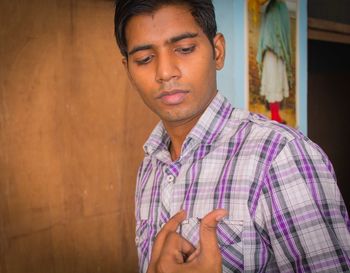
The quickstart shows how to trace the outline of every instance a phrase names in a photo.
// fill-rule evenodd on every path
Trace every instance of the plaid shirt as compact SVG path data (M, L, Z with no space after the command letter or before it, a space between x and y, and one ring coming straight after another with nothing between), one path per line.
M140 272L146 272L151 254L153 241L156 235L169 218L181 209L186 209L188 218L182 223L179 233L196 247L199 241L199 219L215 208L226 208L230 214L218 224L217 234L223 261L223 272L350 272L350 223L344 203L336 184L336 180L331 163L320 148L299 132L255 114L233 108L226 99L218 93L183 143L181 155L177 161L172 162L168 149L170 140L161 122L154 130L144 147L145 157L139 169L136 193L136 241L139 258Z

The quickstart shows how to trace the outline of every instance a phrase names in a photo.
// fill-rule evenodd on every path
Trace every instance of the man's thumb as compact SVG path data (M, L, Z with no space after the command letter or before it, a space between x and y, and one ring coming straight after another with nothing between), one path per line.
M211 212L207 214L204 218L202 218L200 225L200 247L203 252L204 252L217 249L218 246L216 230L218 222L224 217L228 215L227 211L223 209L216 209Z

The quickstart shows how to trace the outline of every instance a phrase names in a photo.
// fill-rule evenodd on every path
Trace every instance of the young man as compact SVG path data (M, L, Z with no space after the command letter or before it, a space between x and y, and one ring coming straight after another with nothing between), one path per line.
M136 238L141 272L345 272L350 270L350 224L347 212L337 186L331 163L320 148L299 132L255 114L233 108L226 98L217 92L216 71L224 67L225 43L223 35L216 32L214 9L210 0L120 0L116 2L115 28L118 45L124 57L123 62L130 80L147 106L159 116L161 121L154 130L144 146L145 156L138 173L136 195Z

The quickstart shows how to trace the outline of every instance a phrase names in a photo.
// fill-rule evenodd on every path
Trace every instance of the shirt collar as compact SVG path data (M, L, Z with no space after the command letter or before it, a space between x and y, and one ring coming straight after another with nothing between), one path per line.
M228 120L233 110L232 106L225 97L218 92L201 117L195 126L191 131L186 138L182 148L182 153L189 146L193 147L195 145L202 144L209 145L215 142L218 138L221 132ZM165 129L162 122L160 121L151 134L144 146L145 153L149 155L161 150L168 150L170 142L170 138Z

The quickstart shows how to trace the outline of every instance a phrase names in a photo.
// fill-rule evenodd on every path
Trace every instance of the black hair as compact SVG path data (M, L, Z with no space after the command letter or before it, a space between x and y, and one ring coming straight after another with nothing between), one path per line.
M217 32L217 27L214 7L211 0L116 0L116 4L114 21L115 25L115 34L117 43L121 53L124 57L128 57L127 47L127 43L125 35L125 29L129 19L134 16L142 14L151 14L163 6L170 5L183 5L188 6L191 13L195 20L205 33L212 45L213 45L213 40Z

